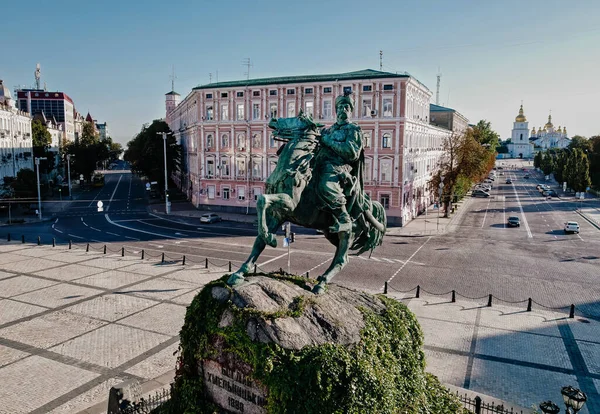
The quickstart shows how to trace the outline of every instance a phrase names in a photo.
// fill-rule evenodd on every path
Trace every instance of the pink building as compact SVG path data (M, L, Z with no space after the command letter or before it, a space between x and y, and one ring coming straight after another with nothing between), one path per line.
M257 197L264 191L265 180L277 163L277 153L280 143L274 140L267 125L271 117L294 117L302 110L327 126L335 122L334 99L346 90L352 90L355 103L353 121L362 126L365 142L365 190L386 207L389 225L402 225L417 215L432 201L427 184L438 163L443 139L452 133L448 128L430 125L430 90L409 74L397 74L366 69L361 71L337 74L282 77L213 83L196 87L182 100L174 90L166 94L166 121L184 148L182 172L175 178L179 186L199 208L217 211L254 212Z

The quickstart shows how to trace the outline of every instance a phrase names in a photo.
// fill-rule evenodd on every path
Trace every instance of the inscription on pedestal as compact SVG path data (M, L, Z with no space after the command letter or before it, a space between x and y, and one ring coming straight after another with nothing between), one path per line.
M219 405L222 408L233 413L256 414L262 414L266 413L267 395L265 388L254 380L237 370L226 367L213 360L204 360L202 363L205 387L207 393L215 404Z

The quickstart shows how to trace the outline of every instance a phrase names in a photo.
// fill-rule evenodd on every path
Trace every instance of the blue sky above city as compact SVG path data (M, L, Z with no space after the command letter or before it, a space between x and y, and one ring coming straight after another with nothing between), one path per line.
M531 128L544 125L551 109L555 126L567 126L569 135L600 135L598 100L600 85L598 80L600 29L600 2L594 0L568 1L451 1L405 2L389 0L369 1L209 1L126 1L80 2L58 1L11 2L3 6L4 33L0 77L12 91L15 85L33 86L35 63L41 63L42 79L48 89L66 92L73 99L78 110L108 124L112 138L124 144L141 129L142 124L164 116L164 94L171 89L171 69L175 65L175 90L185 97L194 86L207 83L212 72L212 81L245 79L244 59L251 58L250 78L347 72L369 68L379 70L379 51L383 49L383 71L410 73L435 93L437 68L442 72L440 102L463 113L472 122L487 118L504 139L508 137L522 100Z

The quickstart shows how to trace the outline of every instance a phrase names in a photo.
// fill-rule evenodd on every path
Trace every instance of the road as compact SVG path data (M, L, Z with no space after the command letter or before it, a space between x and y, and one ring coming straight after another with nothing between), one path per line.
M504 170L504 176L499 176L490 198L474 198L455 220L452 231L441 235L422 237L386 237L383 244L372 255L352 256L349 265L335 278L335 282L353 288L380 293L387 280L390 290L408 291L419 285L428 292L444 293L455 289L459 297L480 298L492 294L496 298L511 302L525 301L530 297L538 304L551 307L567 307L572 303L589 317L600 318L600 232L574 212L576 204L573 200L544 199L534 186L544 178L538 175L526 180L521 169ZM147 257L166 254L167 259L180 259L184 254L188 263L204 263L207 258L211 264L223 265L231 261L234 267L244 261L249 253L256 234L256 228L251 224L227 221L213 224L200 224L197 218L156 215L149 213L144 186L141 180L125 170L107 171L105 187L87 193L56 216L52 222L15 226L9 230L15 235L25 234L27 239L32 240L39 235L47 244L52 237L65 244L70 240L82 246L90 242L93 248L100 249L107 243L109 251L115 252L124 247L129 254L140 254L143 249ZM316 277L326 269L335 250L322 236L309 229L293 228L297 235L291 250L291 272ZM288 250L282 246L282 234L278 233L279 247L266 249L259 261L259 268L268 271L287 268ZM579 235L565 235L562 229L566 220L577 220L582 228ZM520 228L508 228L504 225L511 214L519 216L522 223ZM105 210L98 213L96 204L101 199ZM514 180L512 184L503 183L508 176Z

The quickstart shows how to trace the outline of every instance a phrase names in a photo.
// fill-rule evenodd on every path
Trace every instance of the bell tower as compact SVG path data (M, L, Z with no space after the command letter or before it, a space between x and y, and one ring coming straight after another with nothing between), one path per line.
M166 94L166 98L165 102L166 106L166 115L167 115L173 110L174 110L179 103L180 101L180 94L172 90L172 91Z
M515 144L524 143L529 143L529 131L527 118L525 117L523 109L523 105L521 104L518 116L516 117L514 122L512 131L511 142Z

